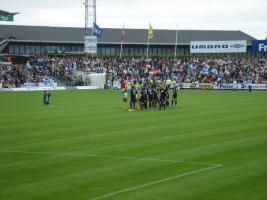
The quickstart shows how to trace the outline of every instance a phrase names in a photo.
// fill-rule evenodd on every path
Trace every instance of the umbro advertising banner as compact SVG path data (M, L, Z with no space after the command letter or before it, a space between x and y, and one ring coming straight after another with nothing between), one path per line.
M190 44L190 53L246 53L247 49L247 41L245 40L234 40L230 41L191 41Z

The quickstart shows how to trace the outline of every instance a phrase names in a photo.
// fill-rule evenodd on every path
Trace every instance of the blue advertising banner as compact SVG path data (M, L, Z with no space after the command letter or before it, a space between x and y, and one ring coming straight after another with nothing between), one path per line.
M267 51L267 40L253 40L252 43L252 52L257 53L266 53Z

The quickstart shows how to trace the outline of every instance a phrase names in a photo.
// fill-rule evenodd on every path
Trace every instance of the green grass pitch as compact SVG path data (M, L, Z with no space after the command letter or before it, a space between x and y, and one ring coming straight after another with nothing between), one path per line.
M121 93L109 90L81 91L52 91L52 106L42 106L42 92L36 92L0 93L0 200L152 200L267 200L267 92L240 92L222 91L218 92L206 91L179 91L178 96L179 103L177 107L171 107L164 111L152 110L132 112L122 110L122 97Z

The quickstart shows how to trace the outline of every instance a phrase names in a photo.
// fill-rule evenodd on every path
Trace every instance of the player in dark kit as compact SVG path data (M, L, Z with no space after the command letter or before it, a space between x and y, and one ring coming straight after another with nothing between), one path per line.
M43 103L46 105L50 105L50 98L51 94L47 91L44 91L43 96Z
M249 92L252 92L252 87L250 83L248 87L249 88Z
M149 104L149 108L151 108L153 103L153 92L151 88L147 89L147 91Z
M136 104L137 100L136 96L137 94L136 89L133 85L130 92L130 110L128 111L131 111L136 108Z
M166 86L166 106L167 108L170 104L169 99L169 86Z
M160 102L159 100L160 109L159 107L160 111L163 106L164 110L166 109L166 105L167 91L166 87L162 86L160 89Z
M153 87L152 93L153 97L152 104L153 107L157 107L156 106L158 102L158 97L157 90L154 88Z
M144 88L142 88L141 93L140 101L141 105L141 109L147 109L147 105L148 99L147 90Z
M172 91L173 89L172 93L173 91L172 97L172 101L171 105L173 106L174 104L177 105L177 87L175 86L174 85Z

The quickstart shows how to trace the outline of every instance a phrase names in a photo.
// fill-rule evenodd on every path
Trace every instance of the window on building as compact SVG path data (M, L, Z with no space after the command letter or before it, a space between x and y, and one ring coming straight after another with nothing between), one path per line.
M84 50L82 45L79 45L78 47L78 51L81 52L85 51Z
M115 48L113 46L111 49L111 54L109 55L115 56Z
M111 55L111 48L110 47L106 47L106 55L109 56Z
M103 47L98 47L97 50L98 55L101 55L102 57L103 53Z
M14 45L14 52L15 54L19 54L20 52L20 46L18 45Z
M57 52L58 48L58 46L54 45L52 47L52 53L53 53Z
M140 50L137 46L135 49L134 47L134 52L135 56L140 56Z
M180 46L177 46L177 55L181 56L184 55L184 47Z
M184 53L185 55L189 55L190 54L190 50L189 47L184 47Z
M25 54L25 45L21 44L23 45L20 45L20 54Z
M163 51L162 47L159 47L158 50L158 56L163 56Z
M70 52L71 50L70 46L68 44L66 47L65 45L65 50L66 52Z
M168 48L166 46L163 51L163 54L166 58L167 56Z
M25 48L25 53L29 55L30 53L30 45L26 45Z
M126 47L123 49L123 55L128 56L129 54L129 49L130 48Z
M158 56L158 48L156 47L151 48L152 51L151 52L152 56Z
M116 47L116 56L119 56L120 54L120 47Z
M14 54L14 45L12 44L10 45L9 46L9 52L10 54Z
M170 47L168 48L167 49L167 56L170 57L174 55L174 49Z
M33 55L35 54L35 45L30 45L30 54Z
M39 55L41 54L41 49L40 45L36 45L36 54Z
M40 46L40 53L43 54L47 52L47 50L46 46Z
M72 45L74 46L71 46L71 51L76 52L78 51L78 49L76 45Z
M139 48L140 56L145 56L145 51L147 50L143 47L141 47Z
M134 49L135 48L131 47L129 49L129 54L130 56L134 56Z

